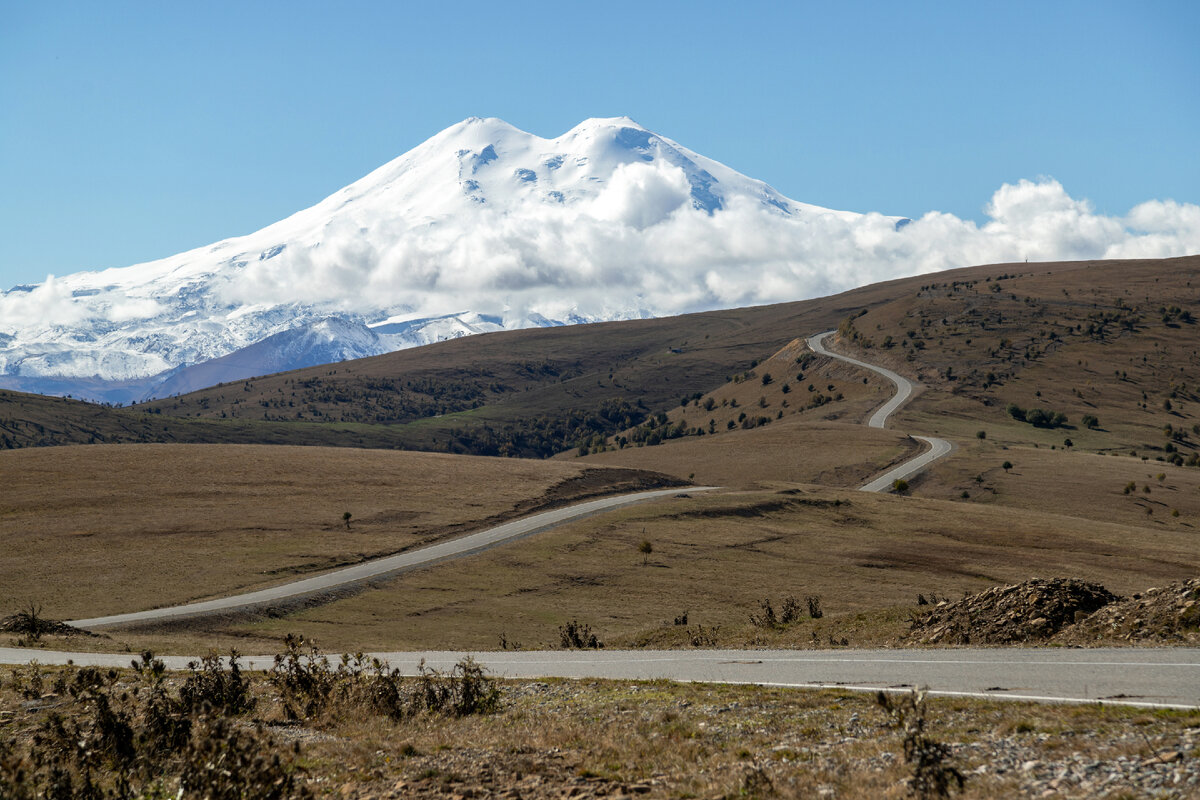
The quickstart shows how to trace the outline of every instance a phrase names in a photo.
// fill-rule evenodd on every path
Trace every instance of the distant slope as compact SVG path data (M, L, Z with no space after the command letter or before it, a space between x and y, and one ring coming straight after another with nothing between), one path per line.
M480 454L544 457L627 430L717 389L803 335L841 325L839 345L922 381L929 389L898 417L897 427L968 438L982 427L1003 428L1014 442L1061 444L1068 430L1076 447L1115 452L1130 450L1189 461L1195 452L1200 360L1195 344L1200 314L1200 256L1180 259L983 266L887 282L816 300L665 318L485 334L359 360L248 379L126 409L104 409L113 426L79 426L41 441L33 429L23 428L23 444L63 440L256 442L394 447ZM840 388L815 406L805 380L789 402L817 422L862 404L852 389L859 378L847 372L829 376ZM1073 429L1040 428L1015 420L1004 411L1009 402L1065 413ZM687 426L740 424L739 409L712 414L696 407L680 418ZM41 424L76 406L48 400L39 405L26 398ZM1081 424L1084 413L1099 417L1096 431ZM765 393L771 403L783 402L777 385ZM0 417L21 417L0 406Z
M678 405L681 399L706 392L775 352L795 337L832 326L849 313L888 301L919 279L906 279L816 300L673 317L485 334L369 358L240 381L138 406L139 410L194 420L230 420L287 424L298 428L315 423L383 426L407 447L491 455L549 456L598 433L611 433L641 422L651 413Z
M837 345L920 380L928 390L897 416L911 427L974 437L981 422L1017 442L1061 447L1068 438L1072 447L1126 455L1133 451L1174 461L1199 461L1200 424L1200 255L1172 259L996 265L931 276L861 316L842 320ZM1064 415L1062 425L1021 414L1035 409Z

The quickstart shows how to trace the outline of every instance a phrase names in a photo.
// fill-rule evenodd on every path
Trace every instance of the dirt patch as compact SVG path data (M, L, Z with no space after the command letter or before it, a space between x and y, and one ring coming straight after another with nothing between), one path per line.
M1014 585L995 587L955 602L942 602L929 612L914 619L909 641L922 644L1015 644L1045 641L1061 630L1118 599L1101 585L1073 579L1033 579Z
M756 503L710 507L681 512L669 515L670 519L684 519L693 518L710 519L732 517L750 518L763 517L772 513L789 510L801 506L807 506L819 508L837 507L849 505L848 501L837 499L832 500L799 498L786 500L769 500Z
M627 493L690 485L691 482L649 470L622 468L589 468L577 475L563 480L551 487L540 498L517 505L517 512L523 515L529 511L544 510L574 503L587 499L614 494Z
M1055 641L1067 644L1093 645L1111 642L1127 642L1174 644L1200 644L1200 578L1149 589L1142 593L1110 603L1055 637Z

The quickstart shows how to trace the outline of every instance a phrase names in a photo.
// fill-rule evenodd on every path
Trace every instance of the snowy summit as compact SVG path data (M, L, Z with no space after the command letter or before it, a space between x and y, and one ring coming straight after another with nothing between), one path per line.
M543 139L494 118L464 120L315 205L261 230L153 262L56 278L35 286L18 286L0 296L0 386L118 401L163 396L241 377L380 353L452 337L502 329L641 317L778 299L777 258L762 251L756 232L789 225L846 226L868 219L880 231L896 231L896 218L833 211L792 201L769 187L646 129L627 117L587 120L555 139ZM798 265L786 264L794 279Z

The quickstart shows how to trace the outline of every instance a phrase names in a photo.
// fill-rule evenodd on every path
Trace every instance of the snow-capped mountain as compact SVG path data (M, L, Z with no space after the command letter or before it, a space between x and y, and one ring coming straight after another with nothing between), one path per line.
M746 214L778 226L803 219L814 225L845 223L862 217L791 201L769 187L621 117L587 120L556 139L539 138L497 119L472 118L459 123L310 208L256 232L144 264L50 278L35 286L20 286L0 295L0 386L118 401L163 396L249 376L389 351L457 336L504 329L641 317L757 301L754 242L736 238ZM735 267L682 274L677 267L696 246ZM872 215L894 230L896 219Z

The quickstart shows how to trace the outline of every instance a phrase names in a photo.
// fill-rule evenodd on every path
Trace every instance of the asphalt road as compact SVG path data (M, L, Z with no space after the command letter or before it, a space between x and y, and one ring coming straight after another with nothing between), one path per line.
M715 487L677 487L669 489L606 497L533 515L462 537L420 549L378 559L262 590L177 606L92 618L67 621L74 627L91 630L123 625L154 623L217 614L224 614L271 607L329 593L478 552L589 516L653 499L709 490Z
M815 352L874 372L888 379L895 385L896 394L872 414L867 424L873 428L884 429L889 416L908 401L918 385L888 369L830 351L824 345L822 341L836 331L826 331L808 338L808 346ZM946 440L934 437L912 436L929 445L929 449L872 480L861 487L860 491L877 492L889 491L896 480L910 478L935 461L953 452L953 445Z
M913 687L929 687L929 694L1045 702L1100 703L1153 707L1200 708L1200 648L1066 649L998 649L785 651L763 650L617 651L539 651L474 653L474 657L495 676L515 678L599 678L645 680L653 679L808 688L838 688L861 691L903 691ZM41 663L128 667L132 654L69 653L0 647L0 663L17 664L36 659ZM422 658L429 667L447 670L468 654L464 652L374 653L406 674L415 674ZM252 669L268 669L272 663L271 657L251 657L244 662ZM192 657L164 657L170 668L183 669Z

